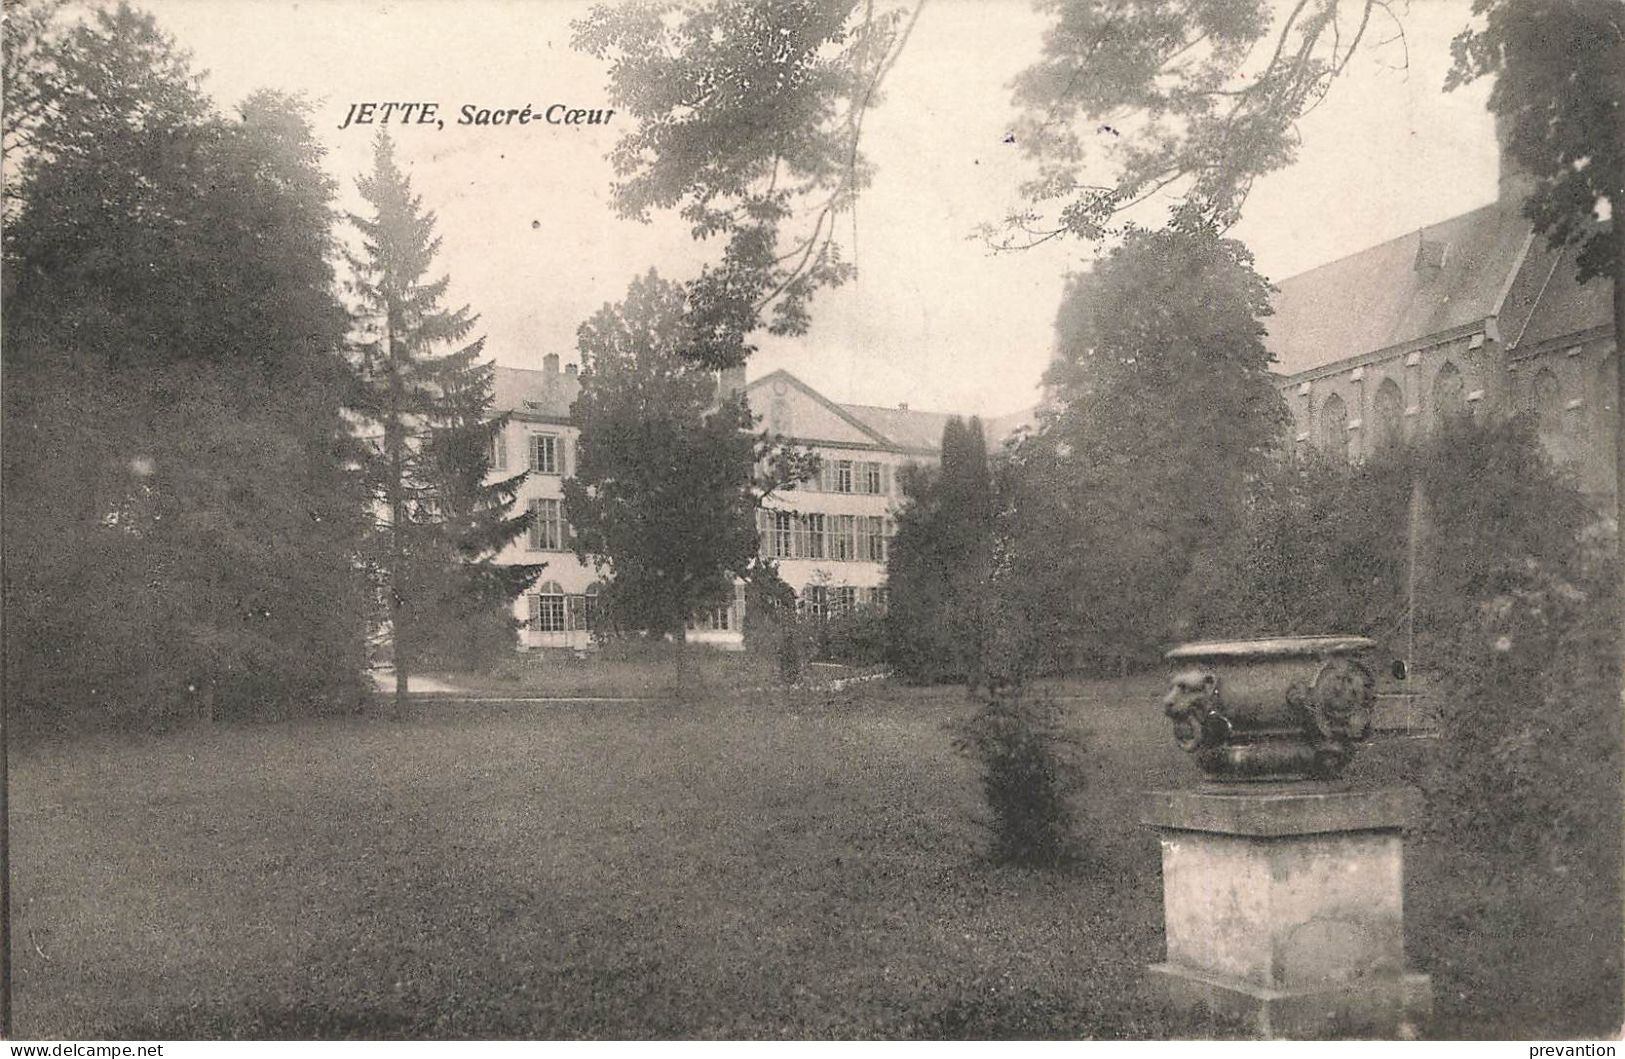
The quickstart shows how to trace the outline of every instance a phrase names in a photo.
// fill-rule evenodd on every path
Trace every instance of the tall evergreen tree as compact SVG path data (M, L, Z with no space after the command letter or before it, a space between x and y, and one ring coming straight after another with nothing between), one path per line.
M349 255L359 307L353 345L360 382L355 407L373 435L362 475L379 517L367 551L382 588L393 643L397 704L404 700L410 671L421 659L453 660L458 646L480 655L513 641L514 622L507 615L511 602L538 578L542 565L496 563L497 553L527 529L532 515L510 512L525 473L489 481L493 440L506 424L507 416L490 417L492 366L479 360L485 339L468 340L477 319L466 306L449 310L443 303L449 277L427 278L441 241L434 235L435 215L426 211L395 159L392 140L382 132L375 142L373 170L357 182L372 215L350 217L363 238L362 252ZM481 629L499 632L498 643L468 634Z
M993 536L993 493L983 429L979 420L953 417L944 426L939 468L911 472L904 478L905 506L899 514L888 570L887 640L890 659L900 673L916 681L966 680L974 686L984 683L985 641L993 617L990 606Z

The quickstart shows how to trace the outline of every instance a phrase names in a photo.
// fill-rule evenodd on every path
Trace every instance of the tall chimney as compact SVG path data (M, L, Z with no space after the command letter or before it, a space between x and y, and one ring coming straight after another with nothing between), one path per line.
M543 359L545 372L550 375L555 375L559 372L560 360L559 355L555 353L548 353Z
M733 397L745 389L746 383L746 368L742 365L726 368L719 372L718 381L719 394L723 397Z

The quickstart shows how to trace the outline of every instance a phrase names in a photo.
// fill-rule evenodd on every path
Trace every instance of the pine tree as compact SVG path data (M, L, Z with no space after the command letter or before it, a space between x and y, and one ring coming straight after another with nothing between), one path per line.
M539 577L542 565L499 565L494 557L529 527L530 513L509 514L526 473L488 482L492 445L508 417L490 417L492 366L479 360L485 339L468 340L477 320L467 306L449 310L442 305L449 278L426 279L440 245L433 212L426 212L395 160L392 140L382 132L375 143L373 170L358 181L358 189L373 211L371 217L350 216L363 239L363 252L349 256L359 308L354 346L360 381L356 410L369 423L373 437L363 474L379 516L368 554L381 584L393 643L397 707L404 700L410 670L422 660L478 661L493 645L479 630L502 632L511 647L514 622L507 615L510 604Z
M944 425L940 469L909 473L903 481L908 504L899 515L889 571L888 653L893 664L906 677L923 682L963 679L978 687L984 682L985 640L992 618L988 607L993 543L993 492L983 429L979 420L953 417Z

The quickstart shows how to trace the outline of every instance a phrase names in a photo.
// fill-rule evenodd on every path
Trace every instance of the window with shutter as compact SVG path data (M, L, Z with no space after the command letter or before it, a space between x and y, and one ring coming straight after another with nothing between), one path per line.
M530 448L529 469L533 472L547 474L559 474L559 439L557 435L547 434L532 434L529 436Z
M829 557L840 560L849 561L858 558L855 541L857 517L849 515L841 515L833 518L832 545Z
M879 516L870 516L865 519L867 530L866 548L861 554L861 558L875 562L884 562L886 558L885 526L883 518Z
M560 501L556 499L532 499L528 506L534 514L527 536L528 549L532 551L562 550L564 543L563 527Z
M549 581L541 585L537 593L532 596L532 629L544 632L561 632L566 630L565 605L565 596L562 589L558 583Z
M772 555L777 558L789 558L793 556L795 539L799 524L794 512L786 511L773 512L774 524L774 538Z

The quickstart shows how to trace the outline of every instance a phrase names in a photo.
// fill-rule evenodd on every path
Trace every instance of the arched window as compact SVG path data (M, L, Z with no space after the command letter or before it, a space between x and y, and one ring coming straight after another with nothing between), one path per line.
M1555 446L1561 439L1564 424L1563 419L1564 410L1560 383L1556 373L1549 368L1543 368L1532 379L1528 393L1529 410L1536 418L1539 435L1548 446Z
M1348 421L1347 407L1341 397L1335 394L1327 397L1321 410L1322 448L1329 458L1340 464L1346 464L1349 458Z
M1447 360L1436 375L1433 384L1433 409L1435 425L1448 418L1465 414L1466 409L1465 394L1465 382L1459 369L1452 363Z
M533 631L544 632L566 632L565 607L565 594L557 581L549 581L541 584L529 598L530 626Z
M1385 378L1376 391L1373 407L1377 441L1379 445L1389 445L1403 442L1405 434L1404 402L1402 393L1397 383L1392 378Z

